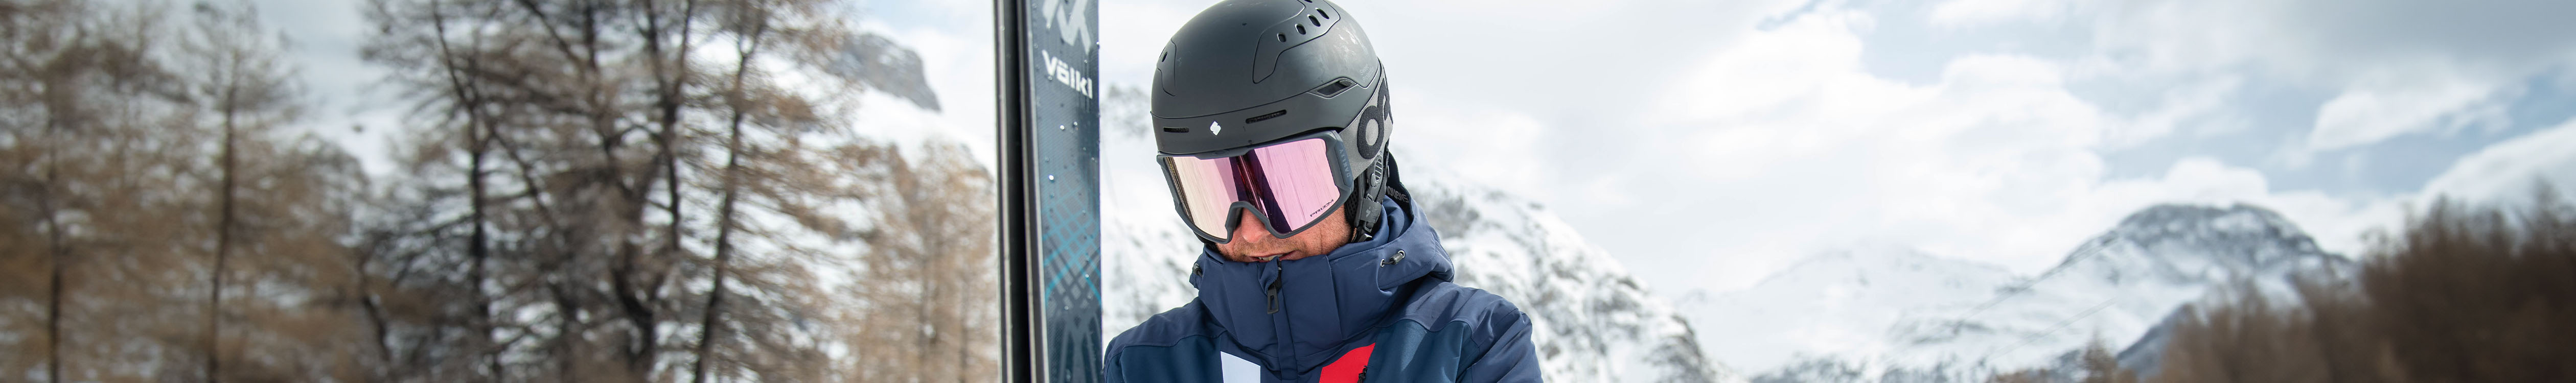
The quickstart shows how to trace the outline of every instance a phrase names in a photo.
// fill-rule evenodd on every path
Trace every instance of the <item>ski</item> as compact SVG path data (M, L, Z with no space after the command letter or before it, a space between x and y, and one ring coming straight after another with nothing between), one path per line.
M998 135L1000 198L1000 271L1004 382L1090 383L1101 381L1100 274L1099 125L1097 72L1097 5L1090 0L996 0L997 97L999 102Z

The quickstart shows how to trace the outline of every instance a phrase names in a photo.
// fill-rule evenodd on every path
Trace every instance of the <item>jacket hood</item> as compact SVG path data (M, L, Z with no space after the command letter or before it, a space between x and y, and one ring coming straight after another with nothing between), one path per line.
M1223 335L1217 345L1223 351L1260 363L1274 376L1289 380L1310 373L1349 350L1364 345L1377 327L1392 319L1421 279L1452 280L1452 263L1440 245L1438 235L1412 206L1390 199L1381 202L1385 216L1377 236L1370 241L1346 244L1323 256L1268 262L1237 262L1225 259L1212 246L1204 249L1190 279L1209 318Z

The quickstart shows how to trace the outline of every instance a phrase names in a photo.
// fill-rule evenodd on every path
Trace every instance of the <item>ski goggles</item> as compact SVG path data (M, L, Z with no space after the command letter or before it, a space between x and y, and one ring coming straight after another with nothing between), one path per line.
M1195 155L1159 155L1158 158L1184 221L1201 237L1216 243L1229 243L1234 223L1241 221L1237 212L1249 212L1276 238L1288 238L1320 222L1338 208L1350 189L1351 173L1344 165L1347 150L1338 134L1331 131L1318 131L1255 147Z

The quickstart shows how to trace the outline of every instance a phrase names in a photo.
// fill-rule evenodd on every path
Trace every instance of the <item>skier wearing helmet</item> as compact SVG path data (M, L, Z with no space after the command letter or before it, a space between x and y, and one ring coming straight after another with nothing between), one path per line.
M1334 3L1322 0L1225 0L1201 12L1181 28L1162 51L1153 85L1152 112L1159 160L1180 216L1205 245L1189 276L1199 295L1195 300L1151 318L1114 338L1107 347L1103 372L1108 382L1536 382L1541 376L1527 315L1497 295L1452 283L1452 267L1437 235L1405 192L1386 144L1392 131L1385 72L1359 24Z

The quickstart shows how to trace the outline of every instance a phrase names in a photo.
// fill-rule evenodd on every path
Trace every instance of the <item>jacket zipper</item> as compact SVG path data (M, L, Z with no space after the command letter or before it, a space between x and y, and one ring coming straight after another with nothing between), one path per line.
M1275 314L1280 312L1282 307L1281 300L1279 296L1285 277L1282 275L1277 275L1274 279L1267 287L1266 291L1268 299L1268 314ZM1278 267L1274 261L1273 266L1284 274L1284 268Z

